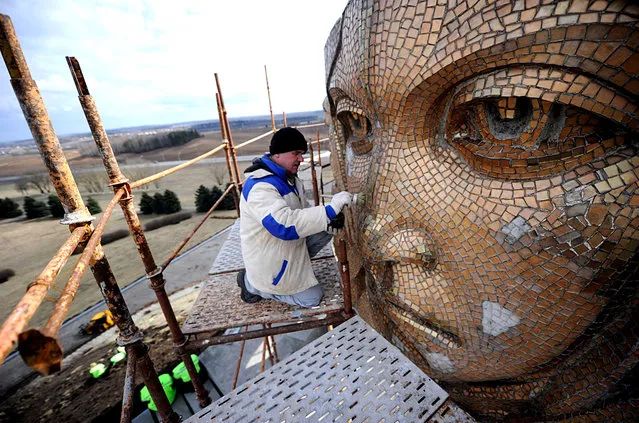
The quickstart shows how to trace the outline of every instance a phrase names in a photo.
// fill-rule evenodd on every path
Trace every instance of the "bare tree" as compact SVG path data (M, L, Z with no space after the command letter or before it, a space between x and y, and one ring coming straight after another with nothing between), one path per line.
M20 177L15 183L15 189L20 193L25 196L28 195L29 185L29 184L25 177Z
M226 182L227 178L227 176L226 169L222 166L213 164L209 169L212 174L217 186L224 186Z
M47 174L42 173L40 174L29 174L24 177L28 186L38 190L42 194L51 192L51 182Z
M106 184L104 177L100 173L95 172L78 175L78 179L80 182L81 186L83 186L86 191L90 193L100 193L104 191Z

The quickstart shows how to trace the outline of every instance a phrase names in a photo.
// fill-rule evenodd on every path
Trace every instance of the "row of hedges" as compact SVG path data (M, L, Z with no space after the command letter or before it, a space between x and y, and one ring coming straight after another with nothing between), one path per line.
M206 212L217 202L224 192L219 186L215 186L210 189L201 184L195 193L195 203L197 212ZM231 190L224 198L216 210L235 210L235 203L232 192ZM227 184L226 189L231 184Z
M50 215L57 218L64 218L65 211L58 197L54 194L50 194L46 204L29 196L24 197L23 207L27 220ZM6 219L21 216L23 212L17 203L9 198L5 198L4 200L0 199L0 219ZM88 197L86 206L91 214L96 214L102 211L96 200L91 197Z
M23 214L22 210L20 209L18 204L10 199L8 198L0 199L0 219L12 218L17 217Z
M192 217L192 214L188 212L184 212L180 213L176 213L156 219L147 222L144 226L144 230L148 232L168 225L180 223L181 221L186 220ZM123 238L127 237L130 233L128 229L119 229L117 230L103 234L101 238L101 244L106 245Z
M146 193L142 194L140 202L140 210L142 214L170 214L178 212L182 210L181 204L176 194L173 191L166 189L163 194L158 192L152 197Z
M184 145L194 139L201 137L201 134L196 130L180 130L149 137L137 137L139 138L128 139L121 144L116 144L112 146L113 149L116 154L129 153L142 153L162 148Z

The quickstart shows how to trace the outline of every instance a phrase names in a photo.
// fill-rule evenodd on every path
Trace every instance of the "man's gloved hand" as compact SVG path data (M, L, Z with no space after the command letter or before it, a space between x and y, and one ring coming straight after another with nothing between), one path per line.
M333 196L331 202L328 204L332 207L336 214L338 214L343 210L344 206L349 205L352 201L353 195L347 191L343 191L338 193Z
M330 220L327 227L327 232L334 235L344 228L345 221L345 217L343 213L341 211L340 213L336 215L333 219Z

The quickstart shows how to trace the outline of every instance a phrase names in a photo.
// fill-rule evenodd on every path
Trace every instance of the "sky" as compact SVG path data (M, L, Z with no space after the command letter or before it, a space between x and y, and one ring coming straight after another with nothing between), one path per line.
M348 0L253 0L231 1L208 0L0 0L0 12L11 18L33 78L37 82L57 135L89 132L65 58L72 55L78 59L105 127L110 128L217 119L214 73L218 73L228 115L234 117L270 114L263 66L267 67L274 113L320 110L325 96L323 50L330 31L341 15ZM0 142L32 138L12 88L3 61L0 67Z

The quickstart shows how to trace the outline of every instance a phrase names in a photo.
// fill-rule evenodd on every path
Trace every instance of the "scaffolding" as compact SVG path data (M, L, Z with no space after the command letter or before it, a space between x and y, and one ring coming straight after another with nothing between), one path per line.
M204 326L201 330L179 325L165 289L164 271L228 194L233 196L239 218L239 197L243 184L237 160L237 150L272 135L276 130L270 98L268 75L265 71L272 125L271 130L236 146L233 139L219 79L215 73L217 107L223 143L200 156L163 171L136 181L129 181L121 171L78 61L73 57L67 57L67 62L78 93L78 97L93 136L114 194L97 223L85 205L58 140L35 82L32 78L10 18L0 14L0 49L11 79L11 83L34 139L42 156L55 190L66 212L61 223L68 225L70 235L37 278L29 285L27 291L0 329L0 364L16 346L25 363L41 374L48 375L60 370L63 352L57 336L85 271L90 269L119 330L117 343L126 349L128 359L123 394L121 422L130 422L135 374L140 373L163 422L176 422L181 418L172 408L165 394L142 337L132 318L100 242L108 221L117 206L121 208L150 283L169 327L175 351L186 367L201 408L212 402L199 377L189 352L203 346L262 337L267 348L276 356L276 344L267 336L340 323L353 315L351 303L346 247L343 238L339 242L339 268L323 279L339 288L332 306L309 314L307 319L298 314L278 314L272 309L263 310L259 318L245 318L241 324L246 327L258 323L263 328L231 335L218 334L223 327ZM133 190L192 165L221 151L224 152L230 184L222 196L164 262L158 265L150 249L133 202ZM27 329L28 324L58 275L76 248L83 251L47 322L43 329ZM324 185L317 186L311 145L311 164L315 205L319 204ZM215 303L214 311L235 315L242 313L241 303L225 311ZM235 327L237 322L230 320L225 328ZM317 131L317 147L322 142ZM321 124L297 127L302 128L325 125ZM218 276L228 278L227 271ZM326 268L331 268L332 263L324 263Z

